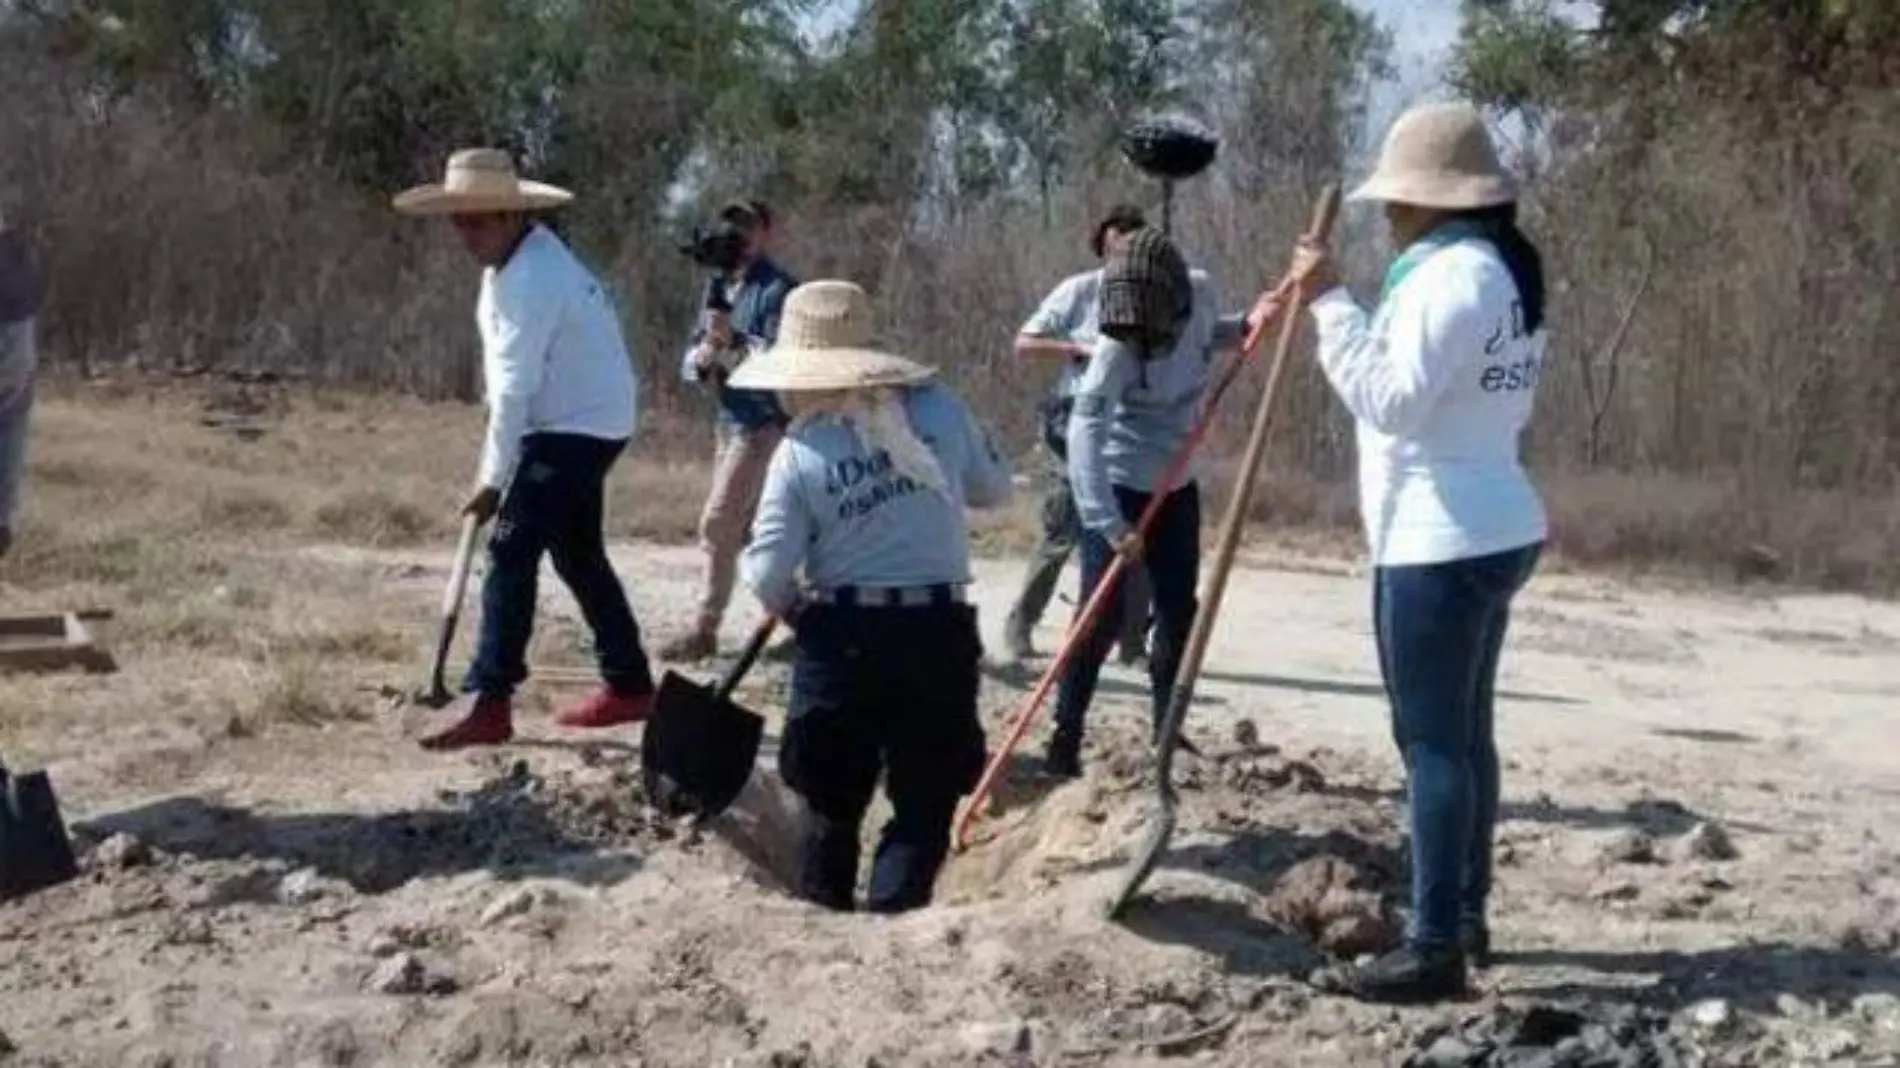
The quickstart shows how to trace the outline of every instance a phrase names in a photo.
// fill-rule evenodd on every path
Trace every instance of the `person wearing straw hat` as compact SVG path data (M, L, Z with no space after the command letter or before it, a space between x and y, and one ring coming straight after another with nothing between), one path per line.
M606 553L603 528L606 476L635 431L637 381L614 308L598 280L533 213L569 204L573 195L564 189L520 178L506 152L482 148L457 151L449 158L444 181L407 190L393 199L396 211L410 216L447 218L469 254L483 269L476 313L489 414L475 488L463 512L479 521L495 519L483 589L478 645L464 685L467 696L420 744L433 750L499 744L512 738L512 693L526 675L525 657L533 626L540 561L545 553L574 596L593 635L603 685L581 703L558 714L555 722L573 728L598 728L639 721L650 711L654 685L637 622Z
M1520 460L1520 435L1530 419L1545 351L1546 293L1540 255L1515 222L1517 194L1478 112L1464 104L1433 104L1409 110L1391 127L1372 176L1351 196L1382 203L1398 256L1387 269L1377 306L1367 311L1343 287L1326 248L1304 245L1295 256L1294 277L1309 301L1323 373L1356 422L1361 512L1374 570L1374 623L1377 651L1408 782L1413 916L1406 944L1372 962L1323 974L1322 985L1372 1001L1429 1001L1456 996L1466 988L1468 962L1484 963L1490 949L1486 912L1499 793L1499 760L1494 737L1495 684L1513 599L1534 571L1547 532L1543 505Z
M1041 504L1042 533L1030 556L1019 593L1005 621L1004 636L1009 655L1020 663L1036 656L1031 635L1054 593L1063 568L1082 537L1067 466L1067 425L1073 406L1073 392L1098 333L1098 306L1102 267L1065 277L1044 299L1020 329L1013 345L1019 359L1060 363L1061 371L1054 393L1043 405L1043 444L1052 462L1048 489ZM1145 571L1137 569L1128 576L1119 639L1120 662L1130 667L1146 659L1150 609ZM1088 246L1099 261L1116 251L1127 236L1146 225L1145 214L1137 205L1117 204L1096 223Z
M1199 419L1211 362L1218 351L1237 350L1251 323L1278 312L1274 294L1265 293L1246 315L1221 315L1214 286L1207 272L1190 268L1174 242L1159 229L1144 227L1131 233L1105 264L1099 299L1099 331L1089 363L1075 384L1075 407L1067 428L1070 477L1083 530L1081 611L1118 553L1147 574L1155 620L1149 662L1152 726L1158 734L1197 607L1200 516L1199 484L1191 472L1182 485L1170 487L1144 542L1135 537L1133 525L1161 487L1157 484ZM1081 639L1058 683L1053 733L1045 755L1044 772L1058 778L1079 777L1087 713L1127 604L1114 596Z
M29 256L23 238L11 228L5 215L0 213L0 559L8 554L13 542L38 360L35 348L35 320L43 292L42 280Z
M824 280L800 285L787 297L777 342L733 371L736 387L775 391L793 418L770 463L750 539L741 557L741 579L769 611L790 623L796 633L792 691L778 760L783 779L804 803L795 891L803 899L841 912L854 909L860 851L860 829L881 774L893 810L873 857L865 907L872 912L898 912L927 905L947 853L958 800L975 785L986 756L977 706L981 649L975 609L966 598L971 575L965 509L1005 505L1011 494L1010 467L963 400L934 380L934 369L871 347L871 305L863 290L848 281Z

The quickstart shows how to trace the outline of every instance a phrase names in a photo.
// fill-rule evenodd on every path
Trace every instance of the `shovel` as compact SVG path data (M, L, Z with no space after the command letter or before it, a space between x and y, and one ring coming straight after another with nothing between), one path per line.
M446 684L445 672L471 567L477 536L482 523L470 514L464 518L457 550L441 607L438 636L427 687L415 694L415 702L429 708L443 708L455 698Z
M1303 307L1296 294L1283 313L1263 395L1257 409L1238 478L1220 531L1214 561L1186 645L1157 744L1156 782L1157 812L1105 913L1112 920L1120 915L1159 861L1177 823L1177 797L1171 781L1173 752L1180 739L1180 729L1198 679L1250 507L1255 479L1263 458L1278 389ZM1318 203L1306 236L1321 243L1328 241L1339 206L1339 187L1329 185Z
M643 781L650 803L669 816L693 815L698 823L716 817L734 802L751 776L763 735L765 718L732 702L731 694L760 655L778 622L770 615L758 625L739 656L713 688L693 682L670 670L665 673L655 698L654 712L643 733L641 751Z
M9 901L72 879L78 874L73 851L49 777L43 770L19 776L0 765L0 901Z

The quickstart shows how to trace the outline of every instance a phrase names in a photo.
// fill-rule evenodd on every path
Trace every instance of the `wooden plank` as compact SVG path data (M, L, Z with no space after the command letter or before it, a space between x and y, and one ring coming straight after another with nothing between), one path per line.
M76 667L94 673L112 672L118 670L114 658L97 644L90 630L76 613L0 617L0 670L20 672L58 671Z

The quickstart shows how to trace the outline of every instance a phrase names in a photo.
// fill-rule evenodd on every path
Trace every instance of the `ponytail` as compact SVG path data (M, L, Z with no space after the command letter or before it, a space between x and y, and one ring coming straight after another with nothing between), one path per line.
M1511 275L1518 290L1526 330L1533 334L1544 325L1546 306L1546 291L1542 257L1537 248L1517 225L1517 211L1515 202L1458 213L1457 217L1471 221L1481 227L1487 239L1494 244Z

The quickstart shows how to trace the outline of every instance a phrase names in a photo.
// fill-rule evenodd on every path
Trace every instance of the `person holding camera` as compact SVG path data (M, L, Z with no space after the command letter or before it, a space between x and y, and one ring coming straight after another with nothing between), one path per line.
M41 280L27 253L23 239L9 227L7 219L0 214L0 559L11 549L25 454L29 415L33 402L37 360L34 341L35 319L42 294Z
M762 350L776 340L783 301L798 282L768 255L774 219L768 206L757 200L738 200L723 206L714 225L700 227L684 251L714 272L708 280L705 302L682 365L685 379L714 389L720 409L711 486L699 520L699 536L706 559L704 582L692 627L659 651L663 660L696 661L716 654L718 630L736 583L739 554L745 546L767 470L789 419L771 391L733 387L729 377L751 351Z
M1043 445L1053 459L1041 511L1043 533L1030 555L1022 586L1005 624L1005 642L1010 655L1019 662L1036 656L1030 635L1046 609L1070 555L1081 539L1082 531L1068 474L1066 438L1075 382L1087 366L1090 350L1097 337L1098 301L1103 270L1099 267L1064 278L1045 298L1018 333L1013 349L1020 359L1061 361L1061 373L1053 394L1043 403ZM1134 569L1128 573L1119 643L1121 663L1133 666L1147 657L1146 640L1150 617L1150 599L1145 571ZM1096 225L1089 245L1099 261L1117 249L1127 236L1146 224L1144 213L1137 205L1117 204Z

